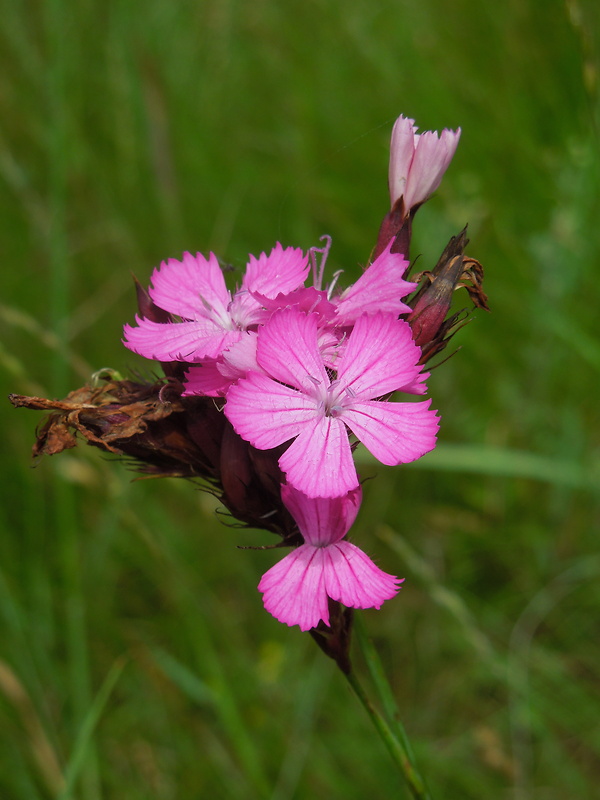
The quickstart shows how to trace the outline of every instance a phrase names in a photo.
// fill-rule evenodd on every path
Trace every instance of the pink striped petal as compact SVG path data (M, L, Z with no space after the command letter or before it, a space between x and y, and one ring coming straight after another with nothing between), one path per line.
M301 423L299 435L280 458L279 465L286 474L288 482L301 492L310 497L332 498L342 496L359 485L346 429L342 421L336 418L320 416L311 420L305 420Z
M318 329L318 319L316 314L307 315L293 308L276 312L265 326L259 332L257 350L257 361L266 372L274 378L284 383L311 394L315 394L315 387L319 385L325 387L330 384L317 343Z
M394 576L384 572L360 549L350 542L342 541L328 547L321 548L325 590L329 597L340 602L346 606L356 608L380 608L383 602L395 596L402 581Z
M438 139L438 132L428 131L418 135L415 152L410 168L409 176L404 194L405 209L409 209L427 200L439 186L456 150L461 132L460 128L455 131L444 129Z
M232 383L232 381L224 376L220 370L221 362L218 360L207 360L200 365L191 367L185 374L184 390L181 396L191 396L198 395L214 397L224 397Z
M298 435L310 421L314 419L316 412L316 402L299 391L279 383L264 375L254 373L250 373L229 389L224 412L239 435L258 449L270 449Z
M377 314L373 316L363 316L357 319L338 366L338 379L341 385L348 387L352 395L368 399L380 397L407 384L412 385L423 381L425 377L419 375L421 368L417 363L421 356L421 349L414 343L410 326L403 320L399 320L390 314Z
M336 310L334 304L327 299L326 291L319 291L313 287L301 288L286 294L281 293L271 298L253 291L253 296L260 302L263 307L271 312L293 307L300 311L318 314L322 322L332 320Z
M287 483L281 487L281 494L283 502L293 516L306 543L316 546L330 545L342 539L355 521L362 499L362 490L360 486L342 496L330 498L310 498Z
M274 299L278 294L287 294L304 284L309 270L309 264L308 255L304 254L300 248L289 247L284 249L281 244L277 243L268 256L264 252L257 258L250 254L243 283L243 287L249 291L258 293Z
M214 254L210 253L208 260L200 252L193 256L186 251L182 260L170 259L162 263L152 276L152 284L149 293L153 301L161 308L185 318L194 319L200 316L206 316L208 306L213 309L218 317L226 315L226 310L231 298L226 286L222 271Z
M430 400L413 403L402 403L378 401L357 401L344 410L343 419L350 429L372 454L383 464L394 465L413 461L435 448L439 422L435 411L429 409Z
M233 325L239 329L246 330L251 326L255 326L266 322L270 314L264 310L260 302L246 290L243 289L235 293L234 297L228 308L228 311Z
M341 294L337 302L337 316L343 326L353 324L362 314L389 313L397 316L412 310L399 299L415 289L418 284L403 280L403 276L409 266L409 262L404 259L402 255L389 252L394 240L391 240L386 249L379 256L364 272L358 280Z
M329 626L328 605L320 554L320 549L306 544L297 548L276 564L262 576L258 589L262 593L265 609L279 621L290 626L298 625L302 631L307 631L317 626L321 619Z
M226 331L207 320L199 320L191 322L169 323L159 323L136 316L136 326L125 325L123 343L131 350L145 357L162 361L175 361L194 362L206 358L216 358L227 347L239 339L242 333L238 331Z
M264 574L258 586L263 598L265 608L279 621L290 626L298 625L303 632L316 627L321 620L329 626L329 619L327 597L354 608L380 608L383 602L395 596L402 581L382 571L360 549L348 542L340 542L327 547L315 547L307 543L297 548Z
M389 185L392 208L400 197L404 195L411 164L414 154L416 144L415 139L416 129L414 120L401 115L395 122L392 132L390 150L389 175Z
M397 391L399 392L411 394L422 395L427 392L427 387L425 383L430 376L430 372L428 372L418 374L414 380L402 386L398 387Z
M241 338L223 353L223 359L224 363L222 368L223 374L232 378L232 380L236 380L249 372L263 372L256 359L257 345L257 333L252 331L248 331L243 334Z
M248 331L241 334L240 339L224 352L221 358L214 360L205 360L200 367L192 367L186 374L186 389L183 393L184 396L198 394L210 396L225 396L231 385L250 372L264 372L256 360L257 333Z

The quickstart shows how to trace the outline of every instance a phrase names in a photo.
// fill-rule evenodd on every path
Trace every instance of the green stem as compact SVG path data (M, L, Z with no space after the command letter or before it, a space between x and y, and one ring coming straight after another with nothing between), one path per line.
M362 615L356 614L354 620L354 628L356 639L358 643L385 714L397 736L406 750L409 760L415 765L415 757L409 740L400 718L400 713L391 687L386 677L380 657L372 641L367 634Z
M357 638L385 709L392 722L391 726L373 705L353 671L345 675L351 687L370 717L373 724L403 775L415 800L433 800L418 770L408 738L398 717L397 710L391 689L384 675L376 652L359 622Z

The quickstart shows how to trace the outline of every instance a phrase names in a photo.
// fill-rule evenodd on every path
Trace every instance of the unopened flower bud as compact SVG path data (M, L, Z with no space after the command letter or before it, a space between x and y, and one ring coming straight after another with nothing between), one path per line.
M464 249L468 242L465 228L458 236L452 237L433 271L422 273L419 277L425 281L410 303L413 309L406 319L412 329L414 342L421 347L423 355L419 363L423 364L446 346L450 338L464 322L464 313L459 312L448 316L452 303L454 292L457 288L466 288L475 306L488 310L487 299L481 287L482 269L480 263L464 256Z
M455 131L446 129L439 134L433 130L418 134L414 120L400 116L396 121L392 132L390 153L389 176L389 187L392 208L402 200L403 215L407 217L410 212L428 199L438 187L444 174L450 163L457 147L461 132L460 128Z
M376 246L372 256L373 260L383 251L390 241L394 240L390 252L403 254L408 259L410 245L412 220L417 210L437 189L457 147L461 132L460 128L455 131L446 129L439 134L433 130L418 134L414 121L401 115L395 122L391 136L389 171L389 187L391 203L391 209L382 222Z

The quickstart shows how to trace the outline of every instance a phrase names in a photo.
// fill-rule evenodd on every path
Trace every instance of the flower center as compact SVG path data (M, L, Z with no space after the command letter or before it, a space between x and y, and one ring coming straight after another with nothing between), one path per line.
M339 380L334 380L327 388L325 396L322 402L324 415L335 418L340 416L343 412L346 406L347 399L354 396L352 390L348 387L341 385Z

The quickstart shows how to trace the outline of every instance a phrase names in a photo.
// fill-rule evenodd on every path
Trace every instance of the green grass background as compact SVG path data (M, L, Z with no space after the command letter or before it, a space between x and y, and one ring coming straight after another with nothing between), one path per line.
M413 253L430 267L450 236L470 222L470 253L484 264L492 314L481 313L454 339L461 351L431 375L430 392L443 417L439 450L413 465L392 470L361 464L370 481L354 538L386 569L407 578L400 596L364 618L380 650L418 758L435 798L592 799L600 780L599 675L600 652L599 455L600 149L598 135L599 13L593 0L509 0L493 3L433 0L252 0L55 0L1 3L0 92L1 257L0 374L3 391L62 396L100 368L148 368L120 345L121 325L134 317L133 272L144 282L162 258L212 249L237 269L277 240L308 249L325 232L334 237L329 269L344 267L349 281L367 259L386 209L388 141L394 117L404 112L426 129L462 126L461 144L441 189L416 217ZM211 499L183 481L134 482L126 467L87 447L32 466L29 455L39 414L2 405L0 549L0 796L5 800L98 800L406 797L390 759L339 675L306 634L279 624L264 611L255 584L278 555L235 547L270 542L266 534L221 526Z

